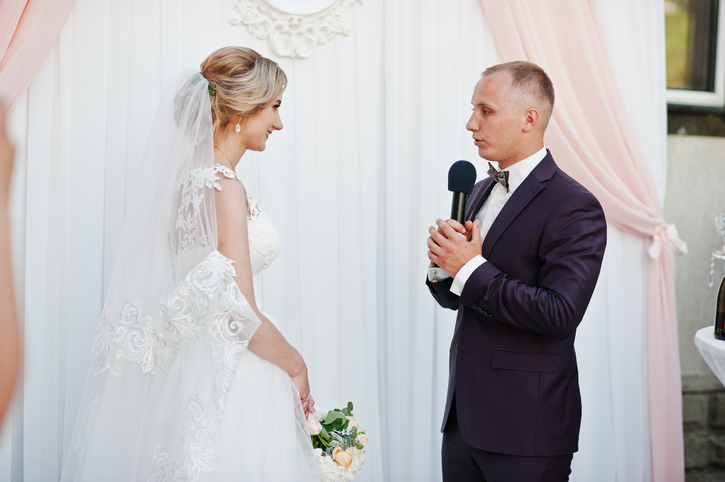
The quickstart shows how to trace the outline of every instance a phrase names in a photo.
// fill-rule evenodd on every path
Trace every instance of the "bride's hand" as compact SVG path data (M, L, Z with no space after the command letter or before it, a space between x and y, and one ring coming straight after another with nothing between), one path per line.
M308 399L301 400L302 405L305 413L305 418L309 414L314 413L314 407L315 403L314 400L310 394L307 398Z
M297 389L303 408L305 411L305 415L310 412L308 408L309 404L308 399L311 399L309 383L307 369L305 365L299 372L293 375L290 375L292 380L294 384ZM314 406L314 400L312 404Z

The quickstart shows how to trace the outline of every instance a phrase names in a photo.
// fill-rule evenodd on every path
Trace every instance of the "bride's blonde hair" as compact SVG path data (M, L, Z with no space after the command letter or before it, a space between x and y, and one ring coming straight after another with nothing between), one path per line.
M210 54L200 65L201 73L210 83L210 96L214 133L224 130L229 123L240 117L247 118L254 116L258 111L274 103L285 90L287 83L287 77L277 63L261 55L252 49L243 47L224 47Z

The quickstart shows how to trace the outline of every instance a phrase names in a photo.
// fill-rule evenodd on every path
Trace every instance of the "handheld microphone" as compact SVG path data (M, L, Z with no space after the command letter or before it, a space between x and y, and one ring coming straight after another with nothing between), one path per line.
M451 215L451 219L454 219L464 225L466 206L468 197L472 191L476 180L476 170L474 165L468 161L460 160L453 164L449 170L448 179L448 190L453 192L453 198Z

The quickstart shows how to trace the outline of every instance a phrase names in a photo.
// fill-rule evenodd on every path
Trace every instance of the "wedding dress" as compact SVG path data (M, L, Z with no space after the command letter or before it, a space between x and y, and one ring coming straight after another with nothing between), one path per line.
M62 481L184 482L221 481L317 481L317 465L298 392L286 371L245 349L260 322L236 284L234 263L217 251L214 190L221 190L221 177L239 180L234 171L213 162L213 142L206 80L197 73L184 73L162 102L147 148L134 199L128 210L118 256L91 352L92 362L75 429L67 445ZM278 254L280 245L277 230L248 193L249 214L247 221L255 297L260 276Z

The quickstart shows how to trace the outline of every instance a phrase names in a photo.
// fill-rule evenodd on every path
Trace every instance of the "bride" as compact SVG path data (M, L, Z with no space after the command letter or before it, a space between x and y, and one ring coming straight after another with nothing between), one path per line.
M305 362L258 306L257 285L260 275L278 254L280 237L233 170L246 150L264 151L268 137L283 126L278 112L287 80L283 70L274 62L245 47L225 47L211 54L201 65L201 71L184 73L170 88L159 107L127 213L117 259L92 348L92 362L76 426L67 450L61 481L317 481L316 462L305 417L313 408Z

